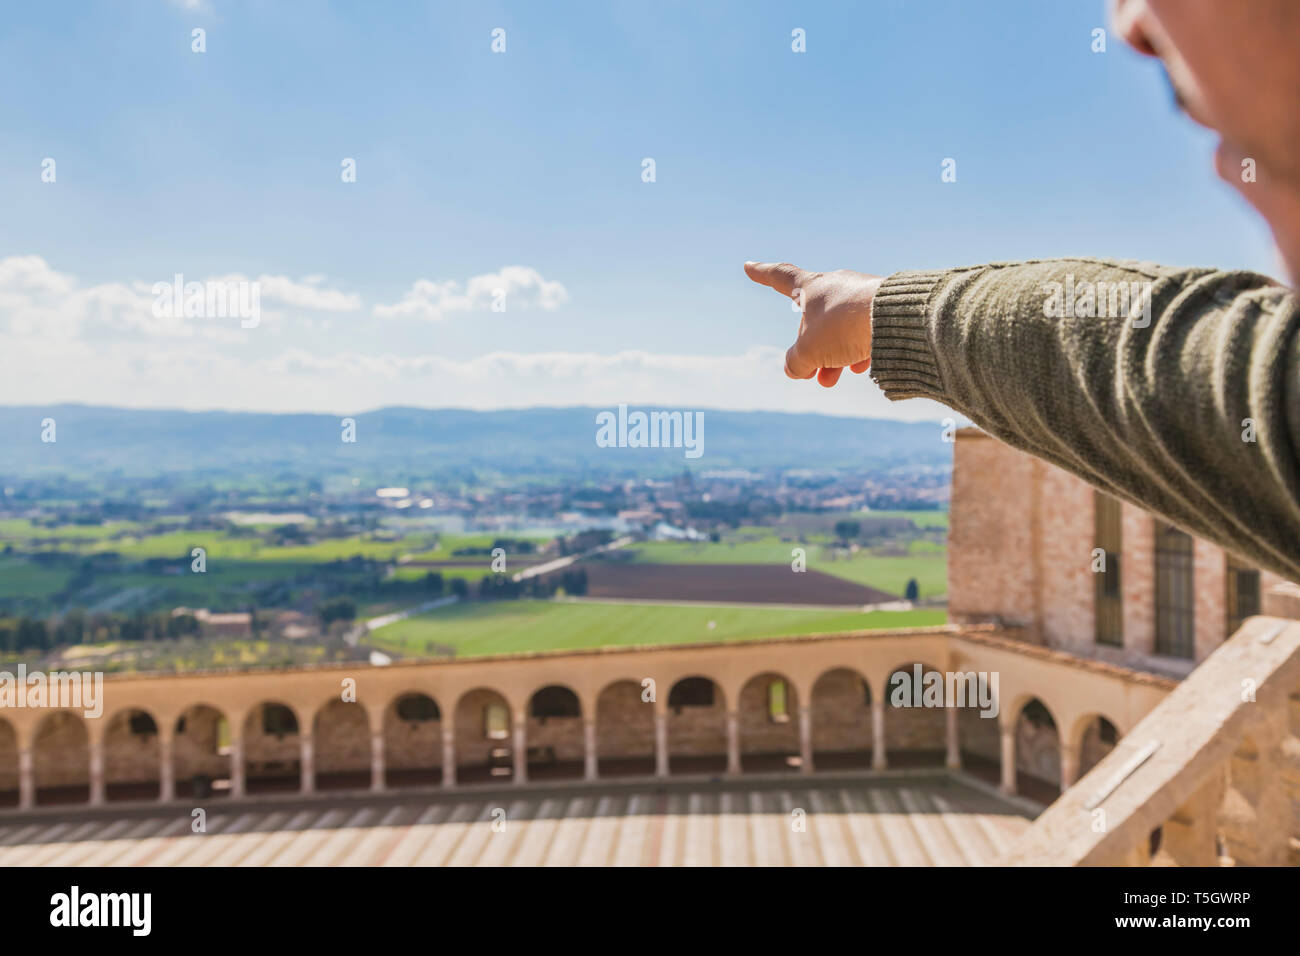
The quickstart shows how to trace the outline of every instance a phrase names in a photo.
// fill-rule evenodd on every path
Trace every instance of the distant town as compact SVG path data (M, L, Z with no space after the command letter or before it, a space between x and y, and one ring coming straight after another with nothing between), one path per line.
M187 670L345 659L472 655L567 646L599 631L602 642L732 639L844 627L942 622L949 467L942 465L898 465L861 469L701 469L692 464L674 475L648 478L489 476L475 480L385 484L368 478L272 476L237 483L201 473L128 479L23 476L10 479L0 500L0 656L14 663L109 670Z

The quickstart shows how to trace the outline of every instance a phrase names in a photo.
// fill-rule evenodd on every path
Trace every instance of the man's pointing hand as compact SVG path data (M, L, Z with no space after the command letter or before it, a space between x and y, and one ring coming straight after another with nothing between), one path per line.
M803 311L795 342L786 353L785 370L790 378L807 379L816 375L821 385L828 387L836 384L845 366L857 373L865 372L870 362L871 322L871 302L884 279L847 270L826 273L808 272L788 263L768 263L746 262L745 271L752 280L773 289L794 301Z

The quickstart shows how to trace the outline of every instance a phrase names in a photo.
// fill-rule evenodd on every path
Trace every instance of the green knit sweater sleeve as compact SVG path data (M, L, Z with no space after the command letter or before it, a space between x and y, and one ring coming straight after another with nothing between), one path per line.
M1300 581L1300 313L1291 290L1257 274L1089 259L1063 259L986 265L938 272L900 272L885 280L872 305L872 374L890 399L926 396L946 404L1004 442L1036 455L1255 564Z

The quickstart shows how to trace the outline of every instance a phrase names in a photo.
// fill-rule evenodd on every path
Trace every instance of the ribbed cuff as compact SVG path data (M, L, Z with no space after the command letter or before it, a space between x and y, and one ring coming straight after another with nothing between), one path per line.
M945 402L944 389L937 365L929 325L929 306L932 293L947 274L943 271L912 271L895 273L886 279L874 297L872 304L871 376L890 400L924 396Z

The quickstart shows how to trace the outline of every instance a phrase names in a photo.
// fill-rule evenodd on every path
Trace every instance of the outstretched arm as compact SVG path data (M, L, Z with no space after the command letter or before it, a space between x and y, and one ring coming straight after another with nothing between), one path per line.
M833 384L841 367L867 368L891 399L928 396L957 410L997 438L1061 467L1254 563L1300 581L1300 312L1291 291L1257 274L1080 258L986 265L938 272L904 272L882 279L849 272L815 274L785 266L746 265L750 277L803 301L804 317L796 343L787 356L787 375Z

